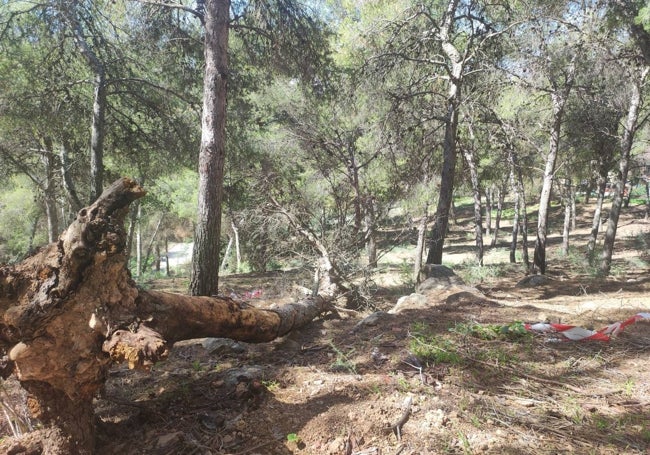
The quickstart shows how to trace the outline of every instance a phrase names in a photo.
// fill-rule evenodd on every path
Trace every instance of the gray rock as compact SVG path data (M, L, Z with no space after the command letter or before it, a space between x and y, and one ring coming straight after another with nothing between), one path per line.
M250 382L257 379L258 380L263 378L265 374L265 371L263 367L258 365L249 365L236 368L232 368L224 372L224 374L222 378L226 386L233 387L242 382Z
M387 312L390 314L395 314L408 309L419 309L426 308L429 304L429 298L423 294L417 293L413 293L408 296L404 296L399 298L396 304L392 309Z
M202 341L202 345L210 354L215 355L240 354L246 352L246 347L240 343L236 341L230 339L224 338L206 338Z
M389 317L388 313L381 311L377 311L372 313L360 321L356 324L352 331L354 332L366 326L375 326L381 321Z
M515 287L534 287L541 286L547 284L553 280L545 275L529 275L524 278L517 283Z
M462 279L455 274L452 269L443 265L427 264L422 269L420 273L420 283L416 289L418 293L423 293L432 290L440 290L448 288L450 286L461 286L465 284Z

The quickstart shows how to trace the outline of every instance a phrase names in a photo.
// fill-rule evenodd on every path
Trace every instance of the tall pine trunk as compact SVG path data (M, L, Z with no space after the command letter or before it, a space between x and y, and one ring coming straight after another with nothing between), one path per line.
M556 161L559 149L560 137L564 108L568 94L568 90L563 93L555 92L551 94L553 109L553 121L549 149L546 159L542 188L540 196L538 212L538 222L534 254L533 267L533 272L537 273L544 274L546 270L546 250L548 219Z
M223 179L226 148L226 104L228 73L228 45L230 0L205 0L205 41L204 45L205 65L203 95L202 130L199 157L199 187L198 216L195 231L191 278L189 291L193 295L216 295L218 291L218 280L221 222L221 211L223 192Z
M569 251L569 236L571 229L572 212L571 195L571 181L568 177L565 181L565 186L564 190L563 201L565 212L563 227L563 233L562 252L564 256L568 255Z
M449 84L446 105L446 110L444 126L443 159L440 188L434 224L432 228L430 240L430 247L427 258L426 264L442 264L443 248L449 221L449 215L453 197L455 166L456 168L456 145L458 122L458 108L461 96L461 86L464 62L459 52L453 44L453 25L459 0L449 0L446 13L438 34L441 41L443 51L450 63L449 68Z
M625 186L629 168L630 156L635 134L638 127L639 110L642 103L642 88L647 78L650 69L650 65L645 65L640 71L639 77L630 84L631 91L627 115L621 140L621 152L617 177L614 187L614 194L603 245L603 251L600 269L600 275L608 275L611 269L611 263L618 222L623 201Z

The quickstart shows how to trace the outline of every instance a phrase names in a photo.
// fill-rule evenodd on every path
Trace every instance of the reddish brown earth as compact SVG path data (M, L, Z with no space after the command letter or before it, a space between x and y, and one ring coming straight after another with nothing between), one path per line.
M604 280L593 277L579 259L589 220L585 216L572 240L576 253L568 258L559 256L555 240L549 252L550 283L530 288L514 286L524 275L520 267L502 264L506 243L487 255L487 270L499 270L472 289L450 286L431 291L421 303L358 325L371 311L328 316L277 342L259 345L229 342L205 349L203 339L177 343L169 359L146 373L115 366L103 395L95 402L99 427L97 454L347 454L563 454L646 454L650 445L650 322L636 323L610 342L554 342L546 336L482 339L465 330L471 323L504 325L516 321L552 321L598 328L650 309L650 283L649 264L650 226L640 208L627 211L619 227L614 276ZM299 273L229 276L223 279L224 292L264 289L263 297L250 302L262 306L290 301L294 283L302 285ZM459 254L471 254L470 226L461 219L451 234L448 258L458 272L470 270ZM372 302L375 309L389 310L407 289L397 286L380 287ZM417 362L410 350L418 343L451 354L445 359ZM398 268L385 263L377 283L397 282ZM183 280L152 282L152 287L183 289ZM5 395L5 401L21 413L20 397ZM398 433L389 428L399 422ZM418 334L427 331L428 339Z

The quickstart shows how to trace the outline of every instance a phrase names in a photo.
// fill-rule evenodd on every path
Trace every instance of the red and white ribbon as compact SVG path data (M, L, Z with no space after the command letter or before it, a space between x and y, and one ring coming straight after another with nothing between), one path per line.
M595 340L598 341L609 341L612 337L616 336L627 326L635 323L640 320L650 320L650 313L639 313L624 321L616 322L607 326L600 330L591 330L575 326L563 324L540 323L532 324L524 324L526 330L539 333L550 333L557 334L567 341Z

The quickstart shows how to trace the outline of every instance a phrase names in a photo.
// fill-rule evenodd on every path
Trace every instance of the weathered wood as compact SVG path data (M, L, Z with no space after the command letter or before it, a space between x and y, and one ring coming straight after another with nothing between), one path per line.
M208 336L223 337L252 342L269 341L307 323L329 308L328 301L317 297L277 309L262 310L222 297L191 297L185 295L139 290L126 267L126 250L127 236L123 224L130 203L144 195L145 191L135 181L124 178L115 182L90 206L79 211L76 219L56 242L47 246L17 265L0 267L0 347L3 356L0 373L5 378L13 371L30 394L30 409L51 431L42 434L57 434L58 448L43 443L43 453L88 454L94 450L94 434L92 400L106 380L110 363L126 360L131 368L146 367L167 356L171 343L181 340ZM9 447L3 443L0 450Z

